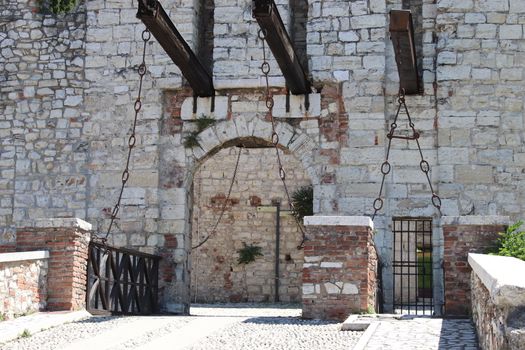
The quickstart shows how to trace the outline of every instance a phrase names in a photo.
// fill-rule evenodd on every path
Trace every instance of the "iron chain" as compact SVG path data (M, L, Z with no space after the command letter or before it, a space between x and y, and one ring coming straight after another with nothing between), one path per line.
M216 231L218 226L222 219L227 208L228 202L229 202L232 190L237 174L240 161L241 153L244 148L245 147L241 145L239 149L239 153L238 153L234 170L227 195L225 200L221 208L219 216L211 230L203 240L196 245L191 247L192 250L196 249L200 247L206 243Z
M143 83L143 79L147 71L147 67L145 62L146 54L147 44L151 37L151 32L146 28L142 33L143 46L142 61L138 67L139 83L138 95L133 105L134 112L134 117L131 134L128 140L128 152L124 171L122 172L121 181L121 187L117 201L111 213L111 219L105 237L101 240L105 245L120 209L123 193L126 185L130 177L130 169L129 169L132 151L136 144L136 129L139 112L142 110L142 101L141 99Z
M382 164L380 170L382 174L382 179L378 197L374 200L373 205L374 212L372 218L373 221L377 213L383 208L384 202L382 195L386 178L392 169L389 158L393 138L408 140L415 140L417 145L421 160L419 164L421 170L425 175L431 191L432 195L431 199L433 206L437 208L441 215L441 198L435 193L430 176L430 165L424 158L422 150L419 142L420 134L415 128L415 124L413 123L406 105L405 94L404 88L399 92L398 99L398 108L394 120L391 124L389 133L387 134L388 144L386 154L386 160ZM398 126L397 124L398 118L402 108L404 108L412 132L412 136L396 136L394 133Z
M290 209L292 211L294 220L302 235L302 239L297 248L301 250L306 239L305 231L303 226L295 215L295 208L289 192L286 180L286 173L284 169L278 145L279 145L279 136L276 130L276 123L272 111L274 104L273 96L270 90L269 83L270 64L267 59L266 52L266 31L261 28L258 33L258 38L262 41L263 57L263 62L260 68L265 80L265 101L270 117L272 129L271 141L277 154L278 173L283 185Z

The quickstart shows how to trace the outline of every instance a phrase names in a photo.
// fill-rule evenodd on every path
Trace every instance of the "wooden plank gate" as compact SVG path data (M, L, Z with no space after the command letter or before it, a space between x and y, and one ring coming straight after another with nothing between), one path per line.
M117 248L104 245L100 243L91 242L89 246L86 303L88 311L92 313L104 313L145 315L159 312L158 295L158 275L160 256L140 252L123 248Z

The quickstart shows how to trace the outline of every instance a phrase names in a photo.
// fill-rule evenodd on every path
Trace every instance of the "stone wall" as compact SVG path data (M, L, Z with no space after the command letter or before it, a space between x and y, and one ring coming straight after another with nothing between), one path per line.
M525 64L522 58L525 50L523 31L525 8L521 0L468 1L442 0L437 2L437 82L439 139L440 189L442 197L455 202L461 215L509 215L515 220L525 215L524 189L525 174L521 171L525 164L525 155L523 147L524 112L523 98L525 90L523 75Z
M319 114L311 115L300 109L299 118L283 117L278 124L290 140L300 135L299 142L281 145L298 156L314 187L316 214L370 215L380 179L379 165L385 160L385 135L395 114L398 80L392 47L387 34L388 10L409 6L418 12L416 32L420 33L424 94L406 98L417 128L421 130L421 147L432 168L432 182L443 199L443 215L509 215L513 220L525 215L523 128L523 17L525 10L519 0L386 0L348 1L314 0L293 5L292 15L288 1L278 0L278 7L285 24L292 29L291 17L301 21L307 4L306 47L309 74L320 99ZM1 0L0 29L0 143L0 250L13 247L15 227L27 226L33 218L76 216L94 223L95 232L107 229L110 212L118 194L138 82L136 71L141 59L143 26L135 17L137 3L123 0L92 0L84 2L70 15L53 16L40 14L35 0L19 1ZM208 51L213 31L213 73L218 96L228 98L227 112L218 124L200 135L205 150L183 148L183 137L195 127L191 121L180 117L180 106L191 95L180 73L154 39L147 46L148 74L145 79L143 113L139 116L137 146L132 157L132 173L110 244L163 254L162 302L170 311L183 310L189 299L189 259L193 175L200 162L236 136L254 134L266 141L270 140L269 115L263 107L261 74L262 44L257 37L257 25L251 16L250 1L216 2L211 12L210 1L168 0L161 2L185 39L196 49L204 36ZM438 217L431 204L428 185L419 168L419 154L412 143L395 142L390 156L394 167L385 184L385 208L375 219L377 249L383 264L385 302L391 303L392 216ZM271 84L276 94L284 94L285 83L271 54ZM213 27L199 32L200 15L213 16ZM443 252L443 233L436 227L434 251ZM406 122L400 122L398 131L407 131Z
M525 262L514 258L491 256L476 254L469 254L469 262L473 270L471 275L473 320L476 326L480 348L484 350L519 350L525 348L525 279L522 272L525 268Z
M192 247L196 245L210 235L209 240L201 247L192 251L191 256L192 301L202 302L275 301L275 269L276 207L272 204L279 200L282 212L280 217L279 286L279 300L286 302L299 302L301 298L303 251L296 248L301 244L302 236L294 220L290 215L288 201L279 175L276 156L274 148L252 149L243 149L235 147L222 150L203 163L195 175L193 185L194 193L192 237ZM309 180L300 163L290 154L284 154L282 159L286 173L287 183L290 193L303 186L309 186ZM242 248L244 243L248 245L253 244L261 247L263 256L252 263L245 266L237 264L238 255L237 251ZM226 205L226 211L215 233L210 234L224 205L239 152L242 152L230 199Z
M88 257L88 246L91 236L91 224L78 219L39 219L30 227L19 228L17 232L17 251L31 251L45 249L49 251L49 256L47 280L48 285L47 290L47 309L51 311L84 309L86 305L87 263Z
M0 298L2 301L0 304L0 317L7 319L46 309L47 293L48 258L49 254L45 251L36 251L27 253L8 253L0 254Z
M367 313L375 310L377 281L377 257L373 241L373 222L367 217L318 216L305 218L305 223L307 230L307 238L304 249L303 280L303 311L302 316L306 318L314 318L344 320L351 313Z
M444 255L443 259L444 279L444 314L447 316L469 316L472 314L471 303L471 287L469 278L471 271L468 262L469 253L486 253L497 245L497 240L499 237L499 232L504 232L509 221L509 217L492 217L488 216L484 217L467 216L465 217L444 217L442 221L444 238Z
M0 246L4 242L14 242L14 227L24 225L36 218L70 216L86 217L87 203L87 185L86 168L88 145L83 139L84 129L87 115L84 106L85 77L86 11L83 3L70 14L61 16L45 15L40 12L39 2L35 0L1 0L0 5L0 116L0 138L2 146L0 154Z

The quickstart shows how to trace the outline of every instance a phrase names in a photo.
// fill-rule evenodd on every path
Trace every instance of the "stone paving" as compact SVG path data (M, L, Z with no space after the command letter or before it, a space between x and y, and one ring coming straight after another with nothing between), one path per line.
M278 305L259 307L248 305L201 306L192 306L192 316L115 317L92 317L82 321L66 324L1 345L0 349L7 350L37 349L42 350L60 349L64 350L93 349L101 350L148 349L204 349L208 350L219 349L316 349L344 350L351 349L361 336L362 332L340 332L340 324L326 321L300 319L301 309L294 305Z
M191 310L192 316L112 317L91 317L81 321L69 323L0 345L0 349L5 350L98 349L118 350L137 349L143 350L156 349L187 349L196 350L277 349L354 350L364 332L340 331L341 323L313 320L300 319L301 309L296 305L229 304L231 305L193 305ZM477 342L473 326L469 320L446 320L430 318L398 318L381 316L373 321L379 324L367 342L364 336L359 343L359 350L478 350Z
M403 349L426 350L478 350L478 345L472 320L457 319L418 318L400 319L390 318L381 320L379 325L370 339L364 348L367 350L399 350Z

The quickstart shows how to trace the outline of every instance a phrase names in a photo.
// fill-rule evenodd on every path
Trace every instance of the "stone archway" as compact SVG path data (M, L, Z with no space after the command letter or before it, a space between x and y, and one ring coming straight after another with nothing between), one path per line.
M161 303L166 311L189 313L191 266L190 262L193 200L193 180L196 173L203 164L223 149L235 146L241 140L245 142L258 140L259 145L270 145L272 127L270 122L262 119L256 115L249 116L242 114L230 119L219 121L201 132L198 136L199 147L185 148L182 144L182 134L166 132L160 139L160 152L159 201L161 205L159 223L159 232L164 238L163 246L158 251L165 258L161 275ZM319 184L319 166L315 161L319 154L318 143L302 130L284 122L276 122L276 129L280 141L279 148L293 155L314 187Z
M225 144L241 144L245 147L225 147L202 163L193 177L192 248L207 239L202 246L191 251L191 302L266 302L270 301L301 302L301 294L303 259L303 251L296 247L302 242L302 235L289 211L289 204L279 175L275 152L264 140L253 138L244 138L230 141ZM287 176L287 187L291 193L300 188L311 184L309 179L300 162L289 152L285 150L281 156ZM239 264L237 260L239 256L238 252L244 245L260 247L262 255L252 264ZM223 210L224 214L216 230L211 232ZM280 209L278 232L276 227L278 204ZM232 177L238 159L239 165L232 185ZM227 199L229 186L233 186L231 196ZM279 249L275 244L279 236ZM276 254L280 259L276 264Z

